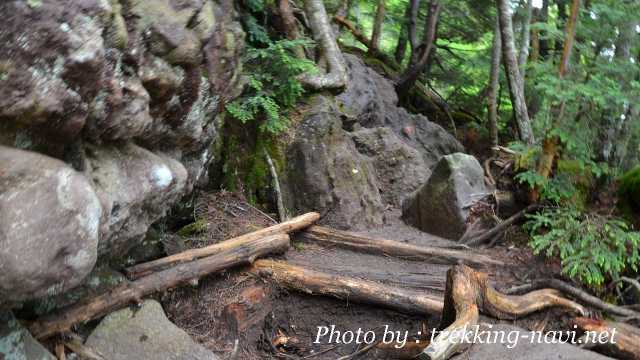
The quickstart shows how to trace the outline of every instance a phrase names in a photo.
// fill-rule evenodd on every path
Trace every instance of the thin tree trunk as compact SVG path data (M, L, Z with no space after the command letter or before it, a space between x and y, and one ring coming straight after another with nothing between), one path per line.
M533 0L527 0L526 7L526 15L523 21L521 32L521 45L519 53L518 62L519 67L523 81L526 77L526 66L527 60L529 56L529 49L531 37L530 30L530 25L532 20L533 14Z
M411 7L410 5L406 7L405 16L405 22L401 28L400 35L399 35L394 54L394 58L397 63L401 64L404 58L409 40L408 38L409 28L409 20L411 13Z
M300 81L308 87L314 90L333 89L344 88L348 81L345 62L342 54L337 44L322 0L305 0L305 12L308 17L313 36L327 61L328 65L328 72L325 74L306 74L300 78Z
M372 31L371 40L371 45L369 48L369 53L375 53L379 51L380 42L385 14L385 0L379 0L378 3L376 14Z
M506 74L509 81L509 87L516 120L518 127L520 139L528 145L533 145L535 140L527 110L526 100L525 99L523 81L518 65L514 40L514 35L511 17L509 0L497 0L499 18L502 40L502 46L504 65Z
M409 15L408 22L408 31L409 43L411 47L411 54L410 61L408 67L412 66L417 61L418 53L418 45L419 47L417 36L417 19L419 11L420 4L420 0L410 0Z
M488 101L489 131L492 145L499 145L498 132L498 108L497 99L500 85L499 80L501 59L502 55L501 33L500 32L499 20L496 16L496 22L492 47L492 51L490 77L488 95Z
M543 30L539 32L540 41L539 39L540 49L540 57L546 60L549 55L549 47L550 47L546 32ZM542 8L540 9L540 13L539 22L547 24L549 17L549 0L543 0Z
M415 83L427 64L435 43L437 35L437 30L439 15L443 5L437 0L431 0L429 3L429 7L427 19L425 23L425 29L421 47L420 55L416 63L409 67L396 83L396 89L398 93L402 95L407 93Z

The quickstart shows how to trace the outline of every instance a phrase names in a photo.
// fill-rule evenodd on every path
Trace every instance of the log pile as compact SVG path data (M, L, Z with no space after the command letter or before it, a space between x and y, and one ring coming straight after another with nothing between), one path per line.
M211 274L242 265L249 265L247 272L279 287L309 295L327 296L351 302L364 303L409 314L440 315L439 335L430 342L426 341L409 349L419 359L443 360L465 350L470 344L449 341L451 337L472 326L478 325L480 314L499 319L514 319L552 307L557 307L578 315L575 319L576 328L596 335L617 330L617 341L603 344L584 344L599 351L632 360L640 360L640 330L625 324L587 318L588 312L582 305L561 295L565 293L592 306L593 301L552 281L523 287L528 293L521 295L506 295L494 289L486 271L504 266L503 262L470 250L458 250L413 245L393 240L376 239L313 224L321 217L316 213L308 213L276 225L202 248L189 250L125 269L130 281L119 286L104 294L87 299L57 313L43 317L27 325L38 340L69 332L74 325L98 318L128 305L140 303L143 297L170 289ZM345 248L349 250L430 263L453 265L447 273L444 298L440 293L406 288L377 281L328 273L282 260L256 259L286 252L290 245L289 233L299 232L303 240L322 246ZM222 310L222 314L237 335L251 327L259 326L269 311L267 286L245 288L237 302L229 304ZM599 306L601 310L619 314L620 308ZM383 344L375 344L367 348L383 348ZM388 349L400 353L408 349Z

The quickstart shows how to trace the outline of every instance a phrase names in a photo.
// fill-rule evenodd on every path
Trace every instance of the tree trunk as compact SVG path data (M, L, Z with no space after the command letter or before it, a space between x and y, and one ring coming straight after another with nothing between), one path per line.
M525 143L529 145L533 145L535 140L527 110L527 107L524 92L523 80L518 66L518 62L516 54L513 29L510 10L510 4L509 0L497 0L498 10L502 40L502 47L505 72L509 81L509 86L512 103L519 132L520 139Z
M400 257L411 260L418 260L438 264L451 264L464 263L476 267L500 266L505 264L504 263L485 255L468 251L456 250L435 247L419 246L391 240L369 238L348 232L329 228L321 226L311 226L301 233L304 238L318 243L358 250L370 253Z
M251 263L257 258L272 253L285 251L289 246L289 237L285 234L278 234L267 238L257 239L226 250L215 255L173 267L144 277L136 281L124 284L106 293L71 306L60 313L49 315L29 325L29 330L36 338L41 339L70 330L73 325L91 320L128 305L128 304L140 302L144 296L171 288L191 280L234 266Z
M575 38L576 29L580 6L580 0L572 0L571 11L570 16L567 22L565 33L564 47L562 53L562 57L560 60L558 78L563 80L569 67L571 55ZM560 139L556 136L546 136L543 142L543 146L542 153L539 160L537 170L538 174L545 179L549 178L555 163L555 160L558 154L560 146ZM564 115L565 105L565 101L561 101L559 105L553 107L551 112L554 116L554 121L551 127L548 131L552 130L561 122ZM535 202L539 200L539 189L535 188L530 195L530 201Z
M442 310L443 305L440 296L428 294L423 291L408 290L372 281L325 273L279 261L267 260L259 260L254 263L251 272L273 281L280 286L307 294L331 296L348 301L370 304L392 309L410 314L439 314Z
M400 77L396 83L396 89L400 96L406 95L416 82L420 74L424 69L428 62L430 56L434 47L437 35L437 30L439 14L443 5L437 0L431 0L429 3L429 7L427 19L425 23L425 29L421 47L420 45L421 51L416 63L410 66Z
M369 53L375 53L379 52L380 41L381 37L384 20L385 14L385 0L379 0L376 12L376 14L373 26L371 38L371 45L368 49Z
M279 0L278 5L278 10L282 23L286 37L290 40L294 40L299 38L299 34L294 14L290 6L289 0ZM302 59L306 57L303 46L297 46L293 49L295 56Z
M500 74L500 67L502 55L501 44L501 36L500 31L499 20L496 16L496 22L492 47L491 67L490 72L488 95L488 104L489 130L491 142L494 146L499 144L498 133L498 107L497 100L500 84L499 80Z
M526 66L527 60L529 56L530 37L530 25L532 20L533 10L533 0L527 0L526 7L526 15L523 21L521 31L521 46L519 52L518 60L518 64L521 74L523 81L523 86L526 78Z
M409 43L411 47L411 53L409 65L407 67L413 66L417 61L418 55L418 48L419 46L417 36L417 21L419 10L420 4L420 0L410 0L409 9L408 27L408 31Z
M396 46L394 53L394 58L397 63L401 65L405 56L406 50L409 40L408 38L409 34L409 24L411 13L411 8L410 4L406 7L405 16L405 22L401 28L400 34Z
M548 59L550 52L550 46L549 41L547 37L547 33L543 30L539 32L540 41L539 39L540 49L540 57L544 60ZM549 15L549 0L543 0L542 7L540 10L539 22L546 24L548 23Z
M348 80L344 58L337 44L322 0L304 0L305 12L309 20L309 25L312 31L314 39L318 45L328 65L328 72L325 74L306 74L299 79L302 83L313 90L319 91L325 89L340 89L345 87Z

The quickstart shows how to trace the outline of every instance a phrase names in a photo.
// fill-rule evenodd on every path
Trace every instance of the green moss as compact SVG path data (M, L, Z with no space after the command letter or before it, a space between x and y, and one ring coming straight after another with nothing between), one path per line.
M204 219L200 219L179 229L177 234L182 237L188 237L205 233L207 232L209 227L209 223Z
M621 199L627 199L630 205L637 208L640 208L640 166L638 166L626 173L619 179L619 194Z

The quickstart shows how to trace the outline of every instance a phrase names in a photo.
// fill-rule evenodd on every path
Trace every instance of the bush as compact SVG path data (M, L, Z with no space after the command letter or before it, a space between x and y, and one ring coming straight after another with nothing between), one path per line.
M601 286L607 277L616 281L622 273L630 269L636 272L640 259L638 248L640 241L640 233L632 230L626 222L618 219L596 214L585 214L572 207L564 208L548 208L537 214L528 216L529 220L525 225L532 235L530 245L536 254L544 252L548 257L559 256L564 274L591 286Z
M315 64L309 60L296 58L291 51L295 47L312 45L310 40L302 39L298 40L281 40L269 43L266 48L249 48L245 58L245 74L248 78L248 86L244 93L239 99L227 104L226 109L230 115L244 123L258 119L263 120L260 125L260 129L269 133L276 134L286 130L288 123L286 116L286 110L294 105L304 93L303 85L297 80L298 76L304 73L312 72L316 70Z

